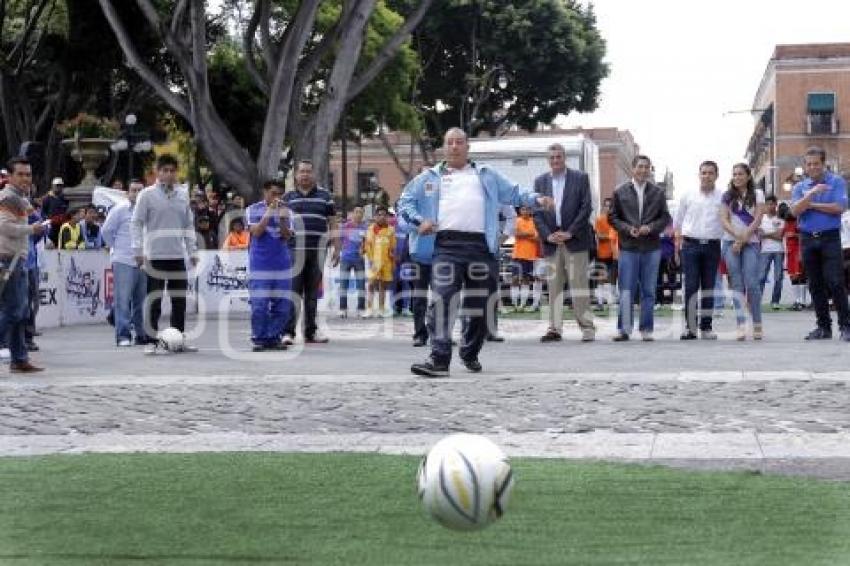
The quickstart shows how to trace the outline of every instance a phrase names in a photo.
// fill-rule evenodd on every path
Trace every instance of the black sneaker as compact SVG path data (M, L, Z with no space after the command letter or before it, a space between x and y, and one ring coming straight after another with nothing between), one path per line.
M695 333L688 331L683 333L680 336L680 340L686 341L689 340L694 340L698 339L698 337Z
M622 333L618 333L611 339L615 342L621 342L628 341L630 340L630 336L628 334Z
M434 378L449 377L449 369L448 365L437 365L431 359L424 362L411 365L411 372L416 375L429 378Z
M816 328L808 334L804 339L808 341L819 340L832 340L832 334L831 330L820 328Z
M422 347L426 346L428 342L427 339L423 338L417 338L413 340L413 347Z
M480 373L483 368L480 362L476 359L471 359L469 360L462 360L463 364L468 371L474 373Z
M500 343L505 341L505 339L503 336L495 334L491 334L486 337L486 341L491 342L498 342Z
M539 340L544 343L554 342L558 342L562 340L562 337L560 333L553 329L549 329Z

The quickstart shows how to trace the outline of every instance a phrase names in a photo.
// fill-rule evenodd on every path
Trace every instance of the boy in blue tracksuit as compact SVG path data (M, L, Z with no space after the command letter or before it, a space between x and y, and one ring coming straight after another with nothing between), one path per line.
M552 207L552 199L523 191L487 165L477 165L468 161L469 144L466 134L458 128L452 128L444 136L445 161L421 173L406 186L399 202L399 210L402 217L416 228L409 234L411 256L421 258L426 247L433 241L431 286L434 302L428 313L428 326L431 331L431 356L426 362L411 365L411 372L424 377L447 377L452 354L451 331L458 312L458 300L463 289L462 307L469 319L459 352L463 364L470 371L479 373L482 369L478 356L491 322L486 314L488 301L495 300L498 282L499 212L502 205Z
M270 181L263 185L263 200L246 208L246 221L251 235L249 249L249 291L251 310L251 337L254 352L286 349L282 336L292 314L290 308L291 270L291 259L287 241L291 234L290 220L282 202L284 190L282 183Z

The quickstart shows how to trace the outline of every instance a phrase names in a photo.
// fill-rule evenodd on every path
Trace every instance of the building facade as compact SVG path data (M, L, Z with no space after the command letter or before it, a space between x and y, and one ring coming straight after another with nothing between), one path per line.
M385 135L386 143L378 139L364 139L359 143L348 142L346 149L347 160L345 189L347 209L357 203L368 203L382 196L392 204L398 198L407 181L406 173L415 176L425 162L418 142L405 133L392 132ZM533 134L523 131L511 131L504 136L555 138L581 134L594 141L599 148L600 186L602 199L611 195L616 187L631 177L631 161L640 150L629 131L615 128L573 129L540 129ZM343 171L342 145L338 141L332 146L330 168L332 192L340 202L343 194ZM393 149L395 159L387 148L388 144ZM438 149L437 158L441 155Z
M752 167L756 183L769 194L774 194L781 199L790 198L796 168L802 166L802 156L809 146L819 146L827 152L827 165L835 172L850 179L850 43L778 45L769 61L753 103L754 129L747 146L746 159Z

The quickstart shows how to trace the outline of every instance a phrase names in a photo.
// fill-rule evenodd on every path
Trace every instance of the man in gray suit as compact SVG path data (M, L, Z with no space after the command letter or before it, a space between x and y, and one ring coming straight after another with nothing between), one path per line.
M563 291L565 280L569 283L572 304L578 324L582 332L582 341L589 342L595 340L595 328L590 309L590 297L588 275L589 251L593 243L590 219L592 208L589 180L585 173L567 168L565 150L561 144L555 143L548 148L548 159L551 171L535 178L534 189L538 194L554 198L554 210L536 210L534 219L548 264L548 286L550 310L548 330L541 339L542 342L553 342L562 340Z

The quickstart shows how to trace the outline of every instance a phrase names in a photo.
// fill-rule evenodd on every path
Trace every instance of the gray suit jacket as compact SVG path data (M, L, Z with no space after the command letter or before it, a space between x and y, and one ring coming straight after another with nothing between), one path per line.
M610 215L610 224L617 230L619 237L619 245L622 250L641 252L654 251L660 247L660 234L673 222L667 206L666 196L663 190L658 186L648 182L644 191L644 199L642 212L640 216L636 189L629 180L614 191L612 209ZM629 234L632 227L638 228L643 225L649 225L651 234L636 239Z
M589 219L592 211L592 206L589 179L585 173L567 168L562 202L554 204L560 208L561 224L557 224L555 210L536 210L534 214L535 224L543 246L544 254L548 257L555 252L556 246L547 241L548 236L558 230L571 232L572 237L566 244L567 249L572 252L588 251L594 243ZM544 196L553 197L552 176L551 171L536 177L534 184L534 192Z

